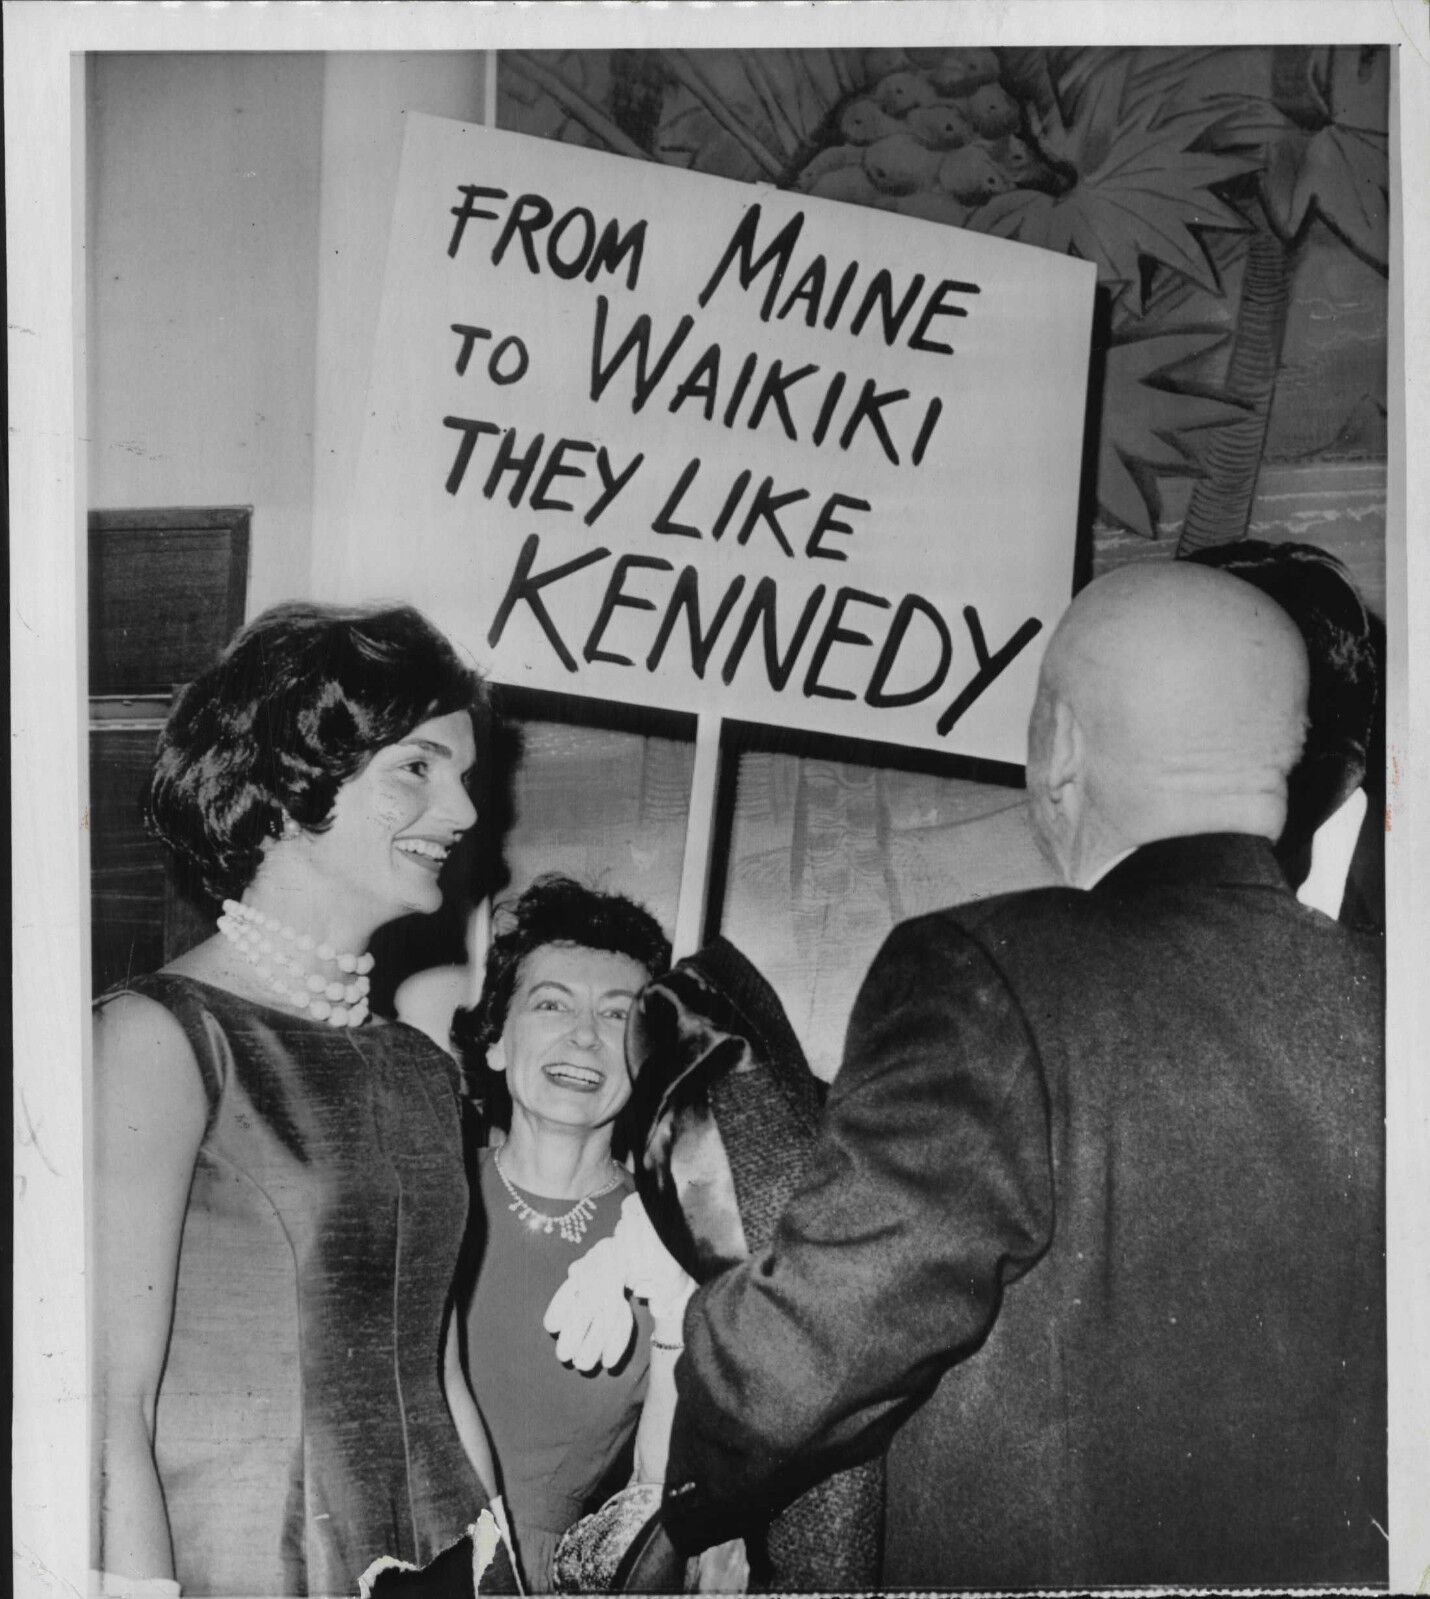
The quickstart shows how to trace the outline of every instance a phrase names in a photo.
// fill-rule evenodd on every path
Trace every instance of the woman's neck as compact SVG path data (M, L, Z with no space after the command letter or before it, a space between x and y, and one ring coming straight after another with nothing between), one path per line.
M514 1185L542 1198L577 1201L609 1181L611 1166L611 1127L571 1128L536 1121L514 1104L510 1131L500 1149L501 1170Z
M239 900L246 912L261 913L280 929L291 929L293 938L240 917L237 924L270 940L275 953L259 951L223 929L228 916L220 921L220 934L172 964L174 968L265 1004L293 1004L290 994L274 999L275 979L307 1000L312 978L344 986L362 984L358 999L366 995L367 979L351 957L364 957L374 925L327 903L312 882L303 883L299 874L271 870L267 860ZM332 995L321 995L333 1004Z
M252 882L240 897L244 903L294 930L297 934L310 936L316 944L327 944L337 951L360 955L365 952L377 926L370 917L331 902L321 889L300 872L277 869L273 860L265 860Z

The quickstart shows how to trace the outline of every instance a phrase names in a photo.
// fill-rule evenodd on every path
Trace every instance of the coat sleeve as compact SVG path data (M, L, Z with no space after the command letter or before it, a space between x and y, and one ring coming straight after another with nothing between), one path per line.
M885 942L855 1002L841 1067L807 1171L767 1249L703 1287L688 1306L667 1478L665 1522L678 1543L691 1550L735 1535L831 1472L877 1454L949 1366L978 1347L995 1317L1003 1284L1031 1267L1052 1238L1052 1185L1046 1090L1032 1037L997 968L974 939L945 914L903 924Z

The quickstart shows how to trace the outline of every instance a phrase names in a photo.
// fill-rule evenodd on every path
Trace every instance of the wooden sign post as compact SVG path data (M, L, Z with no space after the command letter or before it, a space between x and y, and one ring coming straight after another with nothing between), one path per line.
M691 786L691 795L682 860L682 868L672 952L676 961L700 948L708 909L708 897L716 840L714 823L718 786L722 719L714 712L704 712L698 718Z

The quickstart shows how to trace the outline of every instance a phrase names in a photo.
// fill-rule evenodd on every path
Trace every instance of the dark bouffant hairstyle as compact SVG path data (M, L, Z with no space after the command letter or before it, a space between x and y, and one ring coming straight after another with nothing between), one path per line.
M358 609L294 602L272 607L238 633L216 663L181 692L161 736L145 809L149 829L199 874L210 895L240 895L258 869L264 839L281 835L285 815L306 829L319 832L328 825L336 794L376 750L396 742L425 720L463 710L472 714L479 749L485 741L486 699L482 680L420 613L409 607Z
M1288 778L1288 818L1277 850L1294 881L1304 878L1313 833L1365 779L1380 690L1381 667L1378 629L1342 563L1326 551L1308 544L1246 540L1196 552L1188 559L1223 570L1253 584L1287 612L1303 634L1309 661L1308 728L1301 759Z
M468 1092L477 1109L483 1136L492 1128L509 1128L512 1104L504 1075L487 1070L486 1051L500 1039L525 958L543 945L568 945L628 955L655 977L670 969L672 946L654 917L643 907L624 895L596 891L558 873L537 878L518 898L499 904L494 917L494 936L488 950L481 998L475 1007L457 1010L450 1033L462 1063ZM626 1153L625 1112L616 1122L613 1152L619 1160Z
M535 880L518 898L498 904L493 919L494 934L487 953L482 994L477 1006L457 1012L453 1036L473 1063L500 1039L524 959L536 950L546 945L568 945L630 956L654 977L670 968L671 945L656 919L642 906L624 895L594 890L562 874L547 874Z

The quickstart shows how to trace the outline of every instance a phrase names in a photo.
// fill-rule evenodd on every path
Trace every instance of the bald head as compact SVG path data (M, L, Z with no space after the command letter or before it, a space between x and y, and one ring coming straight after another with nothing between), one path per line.
M1277 838L1285 819L1287 776L1297 759L1304 735L1308 672L1302 635L1287 615L1251 585L1222 572L1181 563L1121 569L1093 583L1074 600L1048 644L1029 733L1028 781L1035 825L1047 852L1069 882L1089 882L1113 857L1156 838L1225 831Z

